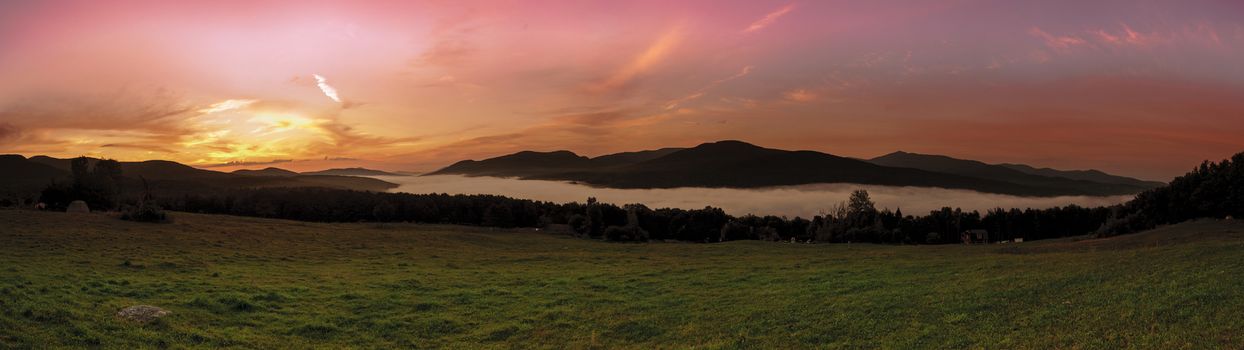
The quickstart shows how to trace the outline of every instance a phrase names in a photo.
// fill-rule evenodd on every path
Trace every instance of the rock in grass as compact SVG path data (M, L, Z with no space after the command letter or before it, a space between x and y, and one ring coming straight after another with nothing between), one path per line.
M154 306L144 305L137 305L122 309L117 314L118 317L130 321L144 324L167 315L171 312Z
M90 213L89 207L84 201L80 200L77 200L70 202L65 212L72 213Z

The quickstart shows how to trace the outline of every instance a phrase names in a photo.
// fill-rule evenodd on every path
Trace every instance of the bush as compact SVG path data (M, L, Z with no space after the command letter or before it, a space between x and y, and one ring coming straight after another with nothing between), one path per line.
M481 223L483 226L507 228L515 227L515 221L513 212L508 205L502 204L494 204L486 209L485 209Z
M647 241L649 236L647 232L638 226L610 226L605 229L604 234L605 238L610 241L625 242L640 242Z
M756 239L752 227L743 224L736 221L731 221L722 226L720 233L719 241L726 241L741 240Z
M1124 215L1120 218L1116 217L1117 213L1112 213L1110 217L1099 227L1095 233L1095 237L1102 238L1146 230L1156 226L1155 224L1147 221L1141 213L1132 213Z
M581 214L573 214L567 219L568 224L572 230L578 235L586 235L588 229L587 227L588 223L587 217Z
M153 204L149 204L146 202L142 202L137 206L129 208L122 213L120 218L123 220L140 222L161 223L171 222L171 218L159 207Z

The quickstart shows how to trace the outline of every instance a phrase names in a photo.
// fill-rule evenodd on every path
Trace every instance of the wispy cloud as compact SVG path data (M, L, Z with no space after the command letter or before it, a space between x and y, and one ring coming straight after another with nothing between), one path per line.
M266 161L234 161L222 163L215 164L199 165L199 167L204 168L218 168L223 167L246 166L271 165L284 163L288 163L294 161L291 159L276 159L278 160Z
M1117 27L1096 29L1083 31L1082 35L1070 34L1054 35L1035 27L1031 28L1030 34L1043 40L1047 46L1057 52L1065 52L1076 47L1091 47L1100 49L1117 48L1124 48L1147 49L1172 45L1189 45L1218 48L1224 46L1223 39L1216 28L1208 23L1200 23L1185 26L1181 29L1155 30L1148 31L1135 29L1127 23L1120 23Z
M422 53L415 61L416 64L447 66L453 66L460 65L467 62L476 53L477 49L466 39L456 38L447 38L440 41Z
M21 135L21 131L15 126L11 124L7 123L0 123L0 144L6 144L7 142L19 139Z
M795 8L795 4L789 4L767 14L760 19L752 23L743 30L744 33L748 33L757 31L763 29L790 12Z
M804 103L811 102L816 100L820 97L816 92L806 89L797 89L786 91L783 95L784 98L791 101Z
M313 75L317 82L317 85L322 91L325 95L336 102L341 103L341 99L339 97L336 89L327 83L326 78L317 74L313 74Z
M157 153L175 153L175 151L169 148L157 145L130 143L112 143L108 144L104 144L99 147L104 148L122 148L133 149Z
M1058 36L1052 35L1037 27L1033 27L1029 29L1029 34L1043 40L1046 46L1057 51L1066 51L1074 47L1084 45L1088 43L1086 40L1077 36L1068 35Z
M665 32L659 37L641 53L626 64L604 79L588 86L587 91L595 93L600 93L610 91L624 86L637 76L646 72L659 63L677 46L681 39L682 35L680 28L676 27Z
M243 100L229 99L211 105L207 108L197 110L199 113L208 114L223 112L243 108L251 104L256 102L256 100Z
M114 93L96 94L45 94L21 96L0 107L0 118L23 130L59 130L68 129L102 131L138 131L151 134L177 133L184 130L181 126L182 118L194 114L195 109L189 106L180 96L162 89L158 89L152 93L140 92L136 90L120 90Z
M1092 32L1101 43L1116 46L1151 47L1168 41L1167 37L1155 32L1153 33L1146 33L1133 30L1128 24L1120 24L1121 29L1114 31L1110 31L1103 29L1097 30ZM1211 29L1210 33L1215 36L1214 40L1217 41L1216 34Z
M665 109L670 110L676 108L686 103L700 98L707 94L708 90L725 83L745 76L751 73L753 66L749 65L744 67L737 73L728 77L716 80L688 95L681 98L666 102Z

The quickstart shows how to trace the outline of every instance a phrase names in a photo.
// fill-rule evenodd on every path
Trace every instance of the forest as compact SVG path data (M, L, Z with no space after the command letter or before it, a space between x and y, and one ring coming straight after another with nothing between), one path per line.
M1200 166L1188 173L1173 180L1166 186L1149 190L1141 193L1132 201L1112 208L1110 214L1098 233L1107 236L1137 232L1163 225L1173 224L1199 218L1231 218L1244 217L1244 153L1239 153L1228 159L1218 162L1203 162Z
M960 234L966 230L983 229L990 232L989 241L1054 238L1094 232L1110 213L1110 209L1070 206L1047 209L996 209L983 213L946 208L919 216L903 214L901 210L877 210L865 191L856 191L847 202L830 205L830 212L809 219L751 215L733 216L718 208L708 207L701 209L649 208L641 204L614 205L589 198L584 202L555 203L486 195L380 193L312 188L239 190L228 193L191 195L157 199L164 208L181 211L325 222L412 222L485 226L504 228L565 226L571 234L614 241L659 241L716 242L736 240L757 240L813 242L859 242L909 244L961 243Z

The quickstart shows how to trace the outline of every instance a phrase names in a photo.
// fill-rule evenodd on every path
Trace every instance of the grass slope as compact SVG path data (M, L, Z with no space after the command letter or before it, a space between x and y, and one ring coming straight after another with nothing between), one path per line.
M127 348L176 346L270 348L849 348L1238 348L1244 345L1244 223L1206 221L1169 227L1158 232L1100 240L1068 240L985 246L798 245L758 242L711 244L612 244L529 232L428 225L324 224L176 213L173 225L125 222L103 215L0 210L0 348L86 347ZM174 313L155 323L141 326L118 321L115 311L134 304L158 305Z

